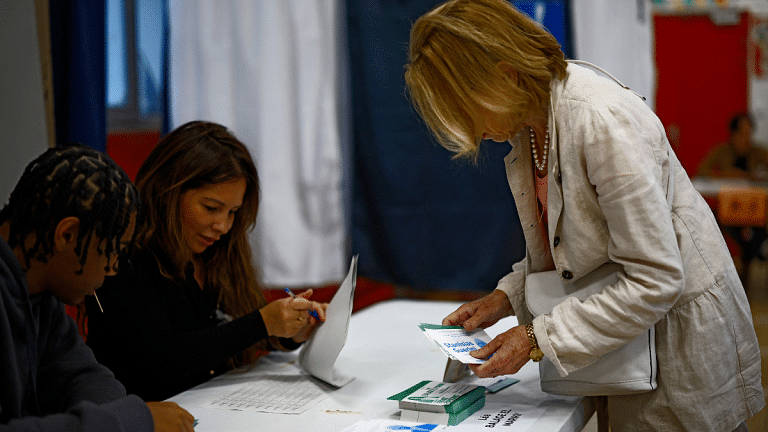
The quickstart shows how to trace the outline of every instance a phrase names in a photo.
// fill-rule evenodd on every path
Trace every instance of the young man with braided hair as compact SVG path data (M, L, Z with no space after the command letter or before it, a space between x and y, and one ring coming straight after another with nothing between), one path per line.
M192 431L194 418L173 402L145 403L137 396L126 396L124 387L107 368L98 363L79 335L76 324L65 313L63 304L76 305L102 285L105 276L117 273L117 257L132 243L139 202L136 189L122 170L104 154L79 144L49 149L28 165L5 207L0 212L0 431L14 430L37 431Z

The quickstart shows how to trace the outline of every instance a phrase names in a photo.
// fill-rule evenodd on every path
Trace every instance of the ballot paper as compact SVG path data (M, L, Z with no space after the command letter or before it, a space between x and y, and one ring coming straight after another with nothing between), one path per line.
M466 364L481 364L486 360L473 357L468 353L479 349L491 341L490 337L483 329L477 329L471 332L467 332L462 326L445 326L422 323L419 326L427 337L437 344L448 357Z
M356 284L357 264L357 255L352 258L349 272L326 309L326 321L317 327L310 338L306 341L299 355L299 362L303 369L313 376L337 387L342 387L355 378L353 377L341 375L334 368L335 362L346 341L349 322L352 310L354 293Z
M493 430L500 430L506 432L522 432L529 431L533 425L542 415L546 409L542 407L517 404L498 403L486 402L485 406L457 425L449 428L450 432L471 432Z

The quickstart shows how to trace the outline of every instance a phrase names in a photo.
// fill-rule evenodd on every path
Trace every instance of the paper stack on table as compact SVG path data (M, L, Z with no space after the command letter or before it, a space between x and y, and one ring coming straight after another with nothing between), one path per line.
M485 388L481 386L433 381L423 381L406 390L388 398L390 400L398 400L401 411L401 421L428 422L450 425L456 425L480 409L485 405Z

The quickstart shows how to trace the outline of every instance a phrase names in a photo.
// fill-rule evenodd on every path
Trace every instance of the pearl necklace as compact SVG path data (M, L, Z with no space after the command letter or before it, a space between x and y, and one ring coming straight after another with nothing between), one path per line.
M536 138L533 129L529 127L530 135L530 141L535 167L540 171L546 171L548 155L549 139L550 141L549 130L549 125L547 125L544 144L542 150L542 158L539 162L538 156L538 152L536 144Z

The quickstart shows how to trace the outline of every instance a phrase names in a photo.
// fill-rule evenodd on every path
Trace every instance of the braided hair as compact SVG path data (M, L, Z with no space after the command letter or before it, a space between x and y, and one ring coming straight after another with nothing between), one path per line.
M139 206L138 192L123 170L105 154L78 143L48 149L28 165L10 196L8 203L0 211L0 224L10 221L10 232L8 243L11 248L20 246L27 269L33 258L45 264L52 255L55 230L59 222L66 217L77 217L80 222L75 252L78 256L81 267L75 274L82 274L90 243L94 236L100 241L107 241L104 250L99 249L99 253L108 256L120 251L120 241L131 221L131 216L137 214ZM29 235L33 235L34 243L27 247Z

